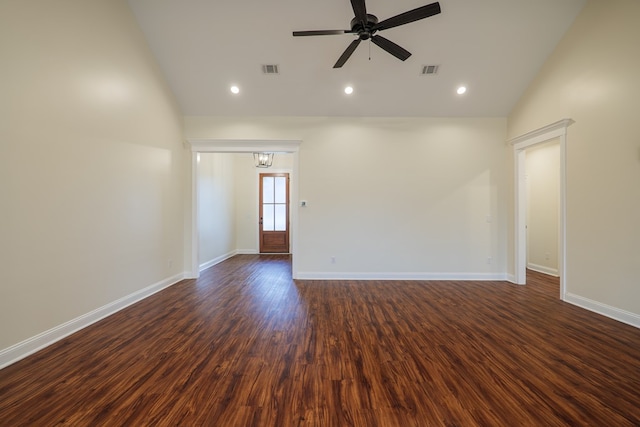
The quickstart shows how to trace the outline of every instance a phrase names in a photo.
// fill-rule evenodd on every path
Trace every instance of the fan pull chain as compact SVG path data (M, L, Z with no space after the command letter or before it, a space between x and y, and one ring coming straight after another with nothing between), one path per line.
M369 39L368 47L369 53L369 62L371 59L371 39Z

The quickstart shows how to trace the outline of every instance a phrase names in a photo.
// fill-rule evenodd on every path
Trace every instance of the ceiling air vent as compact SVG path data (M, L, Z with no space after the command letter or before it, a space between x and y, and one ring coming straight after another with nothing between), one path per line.
M437 74L439 67L439 65L423 65L421 71L421 75L433 75Z
M262 65L262 70L264 74L279 74L279 72L278 65L272 64L268 64L266 65Z

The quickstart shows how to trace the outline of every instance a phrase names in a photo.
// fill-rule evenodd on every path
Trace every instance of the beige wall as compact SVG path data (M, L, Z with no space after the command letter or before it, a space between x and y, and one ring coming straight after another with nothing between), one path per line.
M236 249L245 253L257 253L259 248L258 229L258 185L252 153L239 153L233 155L234 159L236 175L235 176L235 184L236 198L235 202L236 210Z
M640 275L640 231L640 138L638 134L638 112L640 108L640 87L638 83L640 31L640 2L633 0L592 0L585 7L509 117L508 137L514 137L564 118L571 118L577 122L568 129L567 166L567 289L569 296L595 307L611 307L623 314L635 314L635 322L640 323L640 287L637 282Z
M237 139L275 139L302 140L299 156L299 197L310 202L307 208L296 208L299 222L298 272L305 277L416 277L452 275L459 277L503 277L506 270L506 146L506 119L262 118L245 119L188 117L185 121L186 137L192 138Z
M181 116L125 1L121 0L97 0L87 1L3 0L0 4L0 198L0 350L27 339L158 282L183 273L183 190L185 174Z
M209 266L214 261L233 253L236 248L236 225L235 212L234 169L233 154L211 153L200 153L197 165L198 181L198 223L199 263L200 267Z
M527 212L527 267L547 274L558 275L558 247L559 237L558 232L560 172L560 146L559 141L555 140L526 149Z

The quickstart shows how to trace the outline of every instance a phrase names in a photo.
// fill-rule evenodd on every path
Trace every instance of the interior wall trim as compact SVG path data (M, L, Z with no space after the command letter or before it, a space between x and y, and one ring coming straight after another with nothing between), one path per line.
M452 280L463 281L508 281L508 275L505 273L449 273L389 272L368 273L360 272L299 272L296 279L305 280L364 280L368 281L377 280L401 280L414 281L433 280L448 281Z
M527 269L528 269L545 274L550 275L557 277L559 277L559 273L558 269L540 265L532 263L528 263L527 265Z
M640 329L640 315L614 307L570 293L567 293L565 299L566 302L597 313L621 322L635 327Z
M7 348L0 350L0 369L10 365L48 346L121 310L158 292L179 282L185 278L186 273L181 273L158 282L105 305L94 310L18 343Z
M535 130L526 133L508 141L513 148L514 172L514 265L513 282L520 285L526 285L526 245L527 241L526 232L526 149L535 145L547 142L556 138L560 139L560 178L559 188L560 194L558 218L558 272L560 279L560 299L564 300L567 291L566 222L566 216L567 180L566 176L567 162L567 128L576 122L568 117Z
M201 272L230 258L234 256L239 252L235 250L228 253L219 256L208 261L199 265L199 270Z

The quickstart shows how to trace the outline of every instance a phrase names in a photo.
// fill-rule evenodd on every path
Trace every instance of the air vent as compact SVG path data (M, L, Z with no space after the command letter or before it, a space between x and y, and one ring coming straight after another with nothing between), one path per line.
M433 75L437 74L439 67L439 65L423 65L421 71L421 75Z
M268 64L266 65L262 65L262 70L264 74L279 74L279 72L278 65L272 64Z

